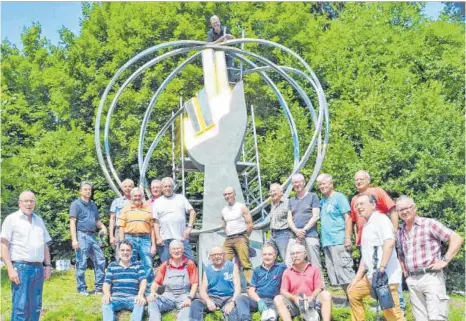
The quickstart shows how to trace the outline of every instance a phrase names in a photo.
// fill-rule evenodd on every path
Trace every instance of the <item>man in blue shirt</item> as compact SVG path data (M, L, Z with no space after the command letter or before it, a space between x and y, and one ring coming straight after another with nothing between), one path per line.
M262 249L263 264L255 269L254 270L250 286L248 289L248 295L241 295L237 298L236 303L240 321L251 321L251 312L263 312L268 309L274 309L274 297L280 293L282 275L286 268L284 264L275 262L277 255L277 251L274 245L270 243L266 243Z
M225 260L225 252L223 247L216 246L211 249L209 256L213 264L207 266L204 271L199 293L201 299L197 299L192 302L189 321L202 321L205 311L213 312L218 308L222 309L228 321L234 321L239 320L237 310L235 307L235 302L241 291L241 286L239 270L238 266L231 261Z
M295 235L295 240L290 239L289 248L294 242L304 245L306 249L308 259L312 264L317 266L321 271L320 254L320 244L317 231L317 222L319 219L320 209L320 205L318 197L315 193L306 192L304 176L300 173L292 175L292 186L296 193L295 197L290 197L289 201L288 222L291 229ZM291 258L287 258L286 263L291 265Z
M131 242L124 240L119 243L119 262L113 262L108 266L103 287L102 309L103 321L111 321L115 320L115 312L122 310L127 310L132 311L131 321L141 321L143 317L145 300L144 294L147 284L144 267L140 262L131 263L132 247Z
M104 224L100 221L98 209L94 201L90 199L92 192L92 186L90 182L84 181L80 183L80 198L72 202L70 209L70 229L72 241L72 248L76 250L76 269L77 289L80 294L88 297L87 286L85 280L85 271L87 267L87 260L89 257L93 260L95 275L95 294L102 294L102 285L104 280L105 258L103 253L96 239L96 231L99 227L103 235L107 235L107 230Z
M351 235L352 223L350 215L350 205L346 197L341 193L334 190L333 181L332 177L328 174L323 173L317 177L317 183L323 195L320 201L321 209L320 213L321 225L321 241L324 252L328 276L332 286L341 286L346 293L348 285L354 279L355 275L351 253Z

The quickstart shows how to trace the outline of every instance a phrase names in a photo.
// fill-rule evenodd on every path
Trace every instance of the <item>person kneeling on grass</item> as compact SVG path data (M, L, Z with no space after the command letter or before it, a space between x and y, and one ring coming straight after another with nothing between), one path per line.
M300 244L295 244L290 248L290 253L292 261L292 266L283 273L281 288L281 295L276 296L274 300L275 305L278 312L283 321L292 321L292 317L302 314L306 315L310 311L303 308L301 302L305 299L312 304L309 306L314 306L316 310L321 310L322 321L331 321L331 295L328 291L323 290L324 286L320 270L314 265L306 261L306 250L304 246Z
M147 299L149 303L148 307L149 311L150 321L160 321L162 318L161 313L170 311L176 308L179 310L177 321L188 321L192 301L197 291L199 280L197 267L193 261L184 256L184 245L182 241L178 240L172 240L169 246L170 259L162 264L159 269L155 279L151 286L151 292ZM165 288L163 294L157 295L158 289L161 287Z
M131 262L132 248L132 244L126 240L122 240L119 246L119 261L112 262L107 269L103 286L102 311L103 317L103 321L115 321L115 312L122 310L127 310L132 311L131 321L141 321L143 317L145 300L144 295L147 283L144 267L140 262Z

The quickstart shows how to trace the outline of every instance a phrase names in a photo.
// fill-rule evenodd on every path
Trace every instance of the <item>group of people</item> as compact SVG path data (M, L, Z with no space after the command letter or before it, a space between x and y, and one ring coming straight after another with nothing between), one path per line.
M132 310L132 320L141 320L147 303L150 320L161 320L161 314L178 308L178 320L202 320L205 313L221 309L228 320L251 320L251 312L275 311L284 321L303 313L303 299L320 312L323 320L330 320L332 301L330 293L325 290L320 254L322 248L329 282L333 286L341 286L347 295L353 321L366 320L362 299L371 294L373 276L386 275L394 306L383 311L387 321L404 319L400 305L402 274L406 279L414 316L417 321L448 320L448 303L443 270L460 250L463 240L459 235L436 220L417 216L417 206L409 196L401 196L394 202L382 188L370 186L370 175L363 170L355 174L355 185L358 191L349 204L345 195L335 190L332 177L327 174L318 175L317 181L322 197L307 191L304 177L300 173L291 176L295 196L285 199L280 183L270 185L270 237L262 249L262 264L253 269L249 255L249 236L253 229L252 218L246 206L236 201L236 192L228 186L224 191L225 206L220 214L226 236L223 246L213 246L209 256L212 264L205 267L200 281L189 238L197 214L184 196L173 192L174 182L170 177L152 181L150 198L145 202L143 190L128 178L120 184L124 195L111 202L109 231L102 222L96 204L91 200L92 186L88 181L80 184L80 197L70 205L70 229L73 248L76 252L76 268L77 291L83 295L89 295L84 277L88 257L93 260L95 273L95 293L102 295L103 320L113 320L116 312L123 309ZM38 320L41 312L43 282L51 276L50 252L47 244L51 239L43 221L34 211L36 199L32 191L24 191L19 198L19 210L4 219L1 232L1 252L12 286L12 320ZM115 260L105 269L106 261L96 237L97 233L108 234L115 251ZM353 268L352 241L353 232L362 256L356 274ZM241 271L248 283L247 292L242 294L240 277ZM154 276L153 257L157 251L161 262ZM447 253L441 255L442 242L449 242ZM320 219L320 238L316 227ZM283 263L276 261L278 255Z

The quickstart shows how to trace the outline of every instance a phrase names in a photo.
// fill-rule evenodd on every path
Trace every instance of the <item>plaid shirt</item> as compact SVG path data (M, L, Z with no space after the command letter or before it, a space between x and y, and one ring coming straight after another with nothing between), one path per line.
M287 229L289 228L287 219L288 211L288 199L286 198L281 198L277 205L271 204L270 214L271 220L270 229L278 230Z
M446 227L436 220L422 217L416 217L410 233L405 230L405 223L397 230L397 246L400 259L405 265L406 270L409 272L414 272L427 267L433 263L435 259L439 259L441 256L441 241L448 241L453 233L453 231Z
M110 212L111 213L115 213L115 221L117 222L120 217L120 214L124 207L125 207L130 204L131 201L124 196L121 196L121 197L114 199L111 205Z

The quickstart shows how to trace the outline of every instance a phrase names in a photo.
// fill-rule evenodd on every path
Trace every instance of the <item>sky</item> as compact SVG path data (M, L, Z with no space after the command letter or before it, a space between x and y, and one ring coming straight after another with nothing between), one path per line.
M81 6L81 2L19 2L1 1L1 40L7 39L14 44L20 49L22 49L21 41L21 37L24 27L30 27L33 22L39 22L42 27L42 35L56 45L60 41L58 30L64 26L76 35L80 34L80 20L82 19ZM437 18L443 7L443 4L439 2L429 2L426 7L425 14L433 19Z

